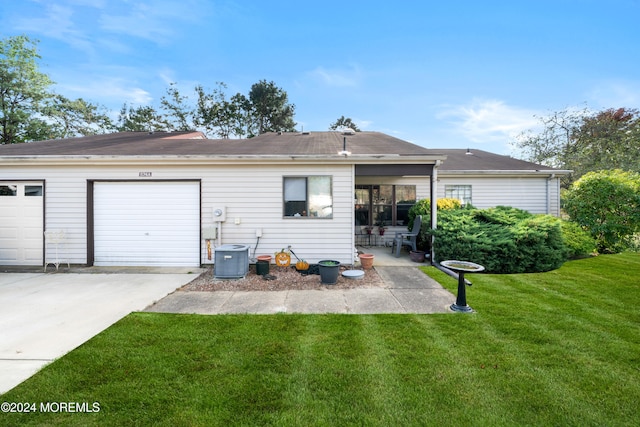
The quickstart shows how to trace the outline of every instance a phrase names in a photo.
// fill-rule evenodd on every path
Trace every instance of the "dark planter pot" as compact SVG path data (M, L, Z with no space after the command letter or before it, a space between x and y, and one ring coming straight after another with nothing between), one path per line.
M261 275L265 275L269 274L270 269L270 265L268 261L264 260L258 260L256 264L256 274Z
M410 251L410 259L414 262L423 263L425 260L425 252L423 251Z
M326 284L336 284L339 274L340 262L332 260L323 260L318 262L320 277L321 275L321 283Z

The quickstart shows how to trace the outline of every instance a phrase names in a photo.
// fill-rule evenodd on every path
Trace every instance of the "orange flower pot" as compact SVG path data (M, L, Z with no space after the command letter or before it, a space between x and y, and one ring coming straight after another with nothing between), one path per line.
M359 256L361 264L363 269L367 270L372 268L374 259L374 255L372 254L360 254Z

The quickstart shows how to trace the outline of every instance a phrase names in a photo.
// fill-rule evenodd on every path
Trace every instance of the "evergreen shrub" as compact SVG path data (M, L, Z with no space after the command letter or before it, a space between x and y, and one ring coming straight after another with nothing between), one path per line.
M428 235L435 234L434 252L437 262L449 259L455 259L474 262L483 265L488 273L525 273L549 271L560 267L567 258L568 250L564 243L560 222L557 218L547 215L534 215L519 209L507 207L498 207L487 209L459 209L438 211L438 229L426 231Z
M430 237L428 233L431 214L430 199L420 199L410 209L408 213L408 231L412 230L414 222L416 216L421 215L422 217L422 224L420 233L417 240L417 247L419 250L430 251ZM451 198L441 198L437 200L437 210L454 209L461 209L461 204L460 200Z

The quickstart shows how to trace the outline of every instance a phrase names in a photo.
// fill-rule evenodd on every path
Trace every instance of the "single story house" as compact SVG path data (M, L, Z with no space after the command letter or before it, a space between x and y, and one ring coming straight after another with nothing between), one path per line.
M455 197L479 207L509 205L540 213L559 214L559 176L566 172L482 151L428 149L378 132L336 132L267 133L248 140L209 140L200 132L125 132L119 133L0 146L0 265L43 265L52 261L91 266L199 266L213 263L215 247L225 244L249 245L251 256L274 253L290 245L297 255L311 262L332 258L350 265L364 228L381 222L390 231L406 229L407 212L413 203L421 198ZM377 236L366 244L386 244L388 237Z

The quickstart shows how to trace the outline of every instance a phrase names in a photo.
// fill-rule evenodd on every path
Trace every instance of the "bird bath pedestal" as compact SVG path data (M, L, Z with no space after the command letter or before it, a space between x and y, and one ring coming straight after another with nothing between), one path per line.
M481 265L472 262L453 260L447 260L440 263L443 266L458 273L458 289L456 302L450 306L451 310L458 312L464 312L466 313L474 311L467 305L466 298L466 289L464 275L466 273L474 273L483 271L485 268Z

